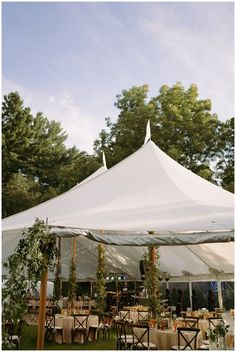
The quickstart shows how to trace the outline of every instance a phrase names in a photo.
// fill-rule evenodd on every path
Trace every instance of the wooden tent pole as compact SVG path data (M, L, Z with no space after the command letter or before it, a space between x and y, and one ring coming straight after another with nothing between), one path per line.
M43 274L41 279L40 294L40 298L39 317L38 323L37 342L37 350L43 350L44 348L44 341L45 321L46 308L47 290L47 285L48 275L48 271L46 270Z
M61 264L61 237L58 237L58 264L60 273L59 294L59 299L61 299L62 291L62 279Z
M222 292L221 285L221 281L217 281L217 288L218 298L219 308L222 309L223 307L223 303Z
M73 261L75 264L76 260L76 237L73 241Z
M192 297L192 283L193 282L189 281L189 298L190 302L191 312L193 310Z
M73 243L73 262L76 268L76 253L77 247L76 247L77 245L76 238L74 238ZM77 299L77 295L75 299L75 300L72 301L72 308L76 308L75 307L76 302L75 302Z

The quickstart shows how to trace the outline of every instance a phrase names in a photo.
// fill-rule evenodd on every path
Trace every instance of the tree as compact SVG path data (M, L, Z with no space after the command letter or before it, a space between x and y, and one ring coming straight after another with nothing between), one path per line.
M2 199L3 207L3 215L7 216L7 213L16 213L21 211L27 208L27 207L31 207L37 204L41 195L39 184L29 179L24 175L20 172L13 174L9 179L5 186Z
M215 167L216 171L217 178L218 178L221 186L230 192L234 192L234 118L229 119L224 122L220 123L219 130L219 135L217 149L217 154L218 160Z
M219 123L217 115L210 113L211 109L211 102L209 99L203 100L198 100L198 90L196 85L192 85L186 90L179 82L170 88L166 85L162 86L160 90L160 94L152 100L156 103L157 118L153 133L154 142L156 140L159 147L170 156L181 164L195 173L206 177L210 180L213 172L210 166L210 160L214 157L215 147L217 140L217 130Z
M198 100L198 91L196 85L191 85L186 91L180 83L176 83L172 88L165 85L161 87L158 95L148 100L148 86L144 85L140 87L133 87L129 90L123 90L121 95L117 95L117 99L115 105L120 111L117 121L112 123L108 117L106 120L108 131L102 130L98 138L94 143L94 151L98 155L105 149L108 166L112 166L141 147L144 141L146 126L148 119L151 119L152 133L152 140L165 152L171 157L181 164L197 174L209 180L214 181L214 172L210 164L211 160L215 157L219 122L217 115L210 113L211 109L211 103L209 99L203 100Z
M107 164L110 167L134 152L140 147L142 146L145 136L146 124L148 120L155 121L155 105L151 102L146 102L147 98L148 88L147 84L140 87L134 87L129 90L123 90L121 95L117 95L115 105L120 111L117 122L113 124L109 118L106 119L106 124L110 131L109 133L104 130L101 131L99 135L99 139L95 140L94 145L95 153L100 156L103 150L106 154Z
M28 208L34 205L51 198L71 188L98 168L99 163L96 157L90 156L84 152L80 152L76 147L70 148L66 148L65 143L67 136L58 122L50 121L40 112L33 116L29 107L25 107L23 101L17 92L14 92L4 96L2 108L2 173L3 177L2 181L3 197L3 216L5 217ZM20 202L20 198L25 201Z

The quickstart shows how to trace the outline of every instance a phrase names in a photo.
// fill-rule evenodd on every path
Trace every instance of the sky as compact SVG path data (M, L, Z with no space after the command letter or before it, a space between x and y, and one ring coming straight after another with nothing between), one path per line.
M193 83L197 85L200 99L212 99L212 113L217 113L220 120L226 120L234 115L234 2L50 2L2 2L2 91L4 95L17 90L26 105L30 107L33 113L40 111L50 120L60 121L63 128L68 134L67 147L75 145L78 149L93 153L93 141L98 138L100 130L106 127L105 118L110 116L114 123L118 117L119 112L115 107L116 95L134 86L149 85L149 98L157 95L161 86L165 84L171 86L180 81L186 89Z

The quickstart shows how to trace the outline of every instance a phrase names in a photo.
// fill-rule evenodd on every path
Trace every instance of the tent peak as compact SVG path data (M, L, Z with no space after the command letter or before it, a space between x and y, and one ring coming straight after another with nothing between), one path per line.
M103 152L103 166L107 171L106 159L104 151Z
M151 141L151 133L150 122L150 118L147 123L146 130L146 134L144 142L144 146L150 139Z

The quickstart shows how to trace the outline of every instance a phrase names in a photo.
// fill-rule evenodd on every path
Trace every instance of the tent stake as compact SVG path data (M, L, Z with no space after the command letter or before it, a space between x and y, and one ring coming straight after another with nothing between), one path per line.
M37 350L43 350L44 348L44 341L45 321L46 307L47 289L48 271L46 270L42 275L41 281L40 292L40 298L39 317L38 323L37 342Z

